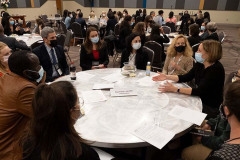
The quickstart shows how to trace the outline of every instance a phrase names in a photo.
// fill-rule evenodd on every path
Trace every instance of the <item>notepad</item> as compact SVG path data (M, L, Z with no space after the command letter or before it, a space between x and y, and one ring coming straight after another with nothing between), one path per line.
M177 105L167 114L174 117L180 119L196 124L200 126L207 115L207 114L199 112L199 111L192 110L187 108L182 107L178 105Z
M102 78L102 79L112 83L116 82L124 78L126 78L122 75L120 74L122 73L113 73L115 74L111 74Z
M88 81L95 76L95 75L83 72L78 72L76 75L78 81Z
M165 129L152 124L141 123L143 124L137 128L132 134L139 138L143 140L160 149L162 149L175 135L175 133L171 131L169 131Z

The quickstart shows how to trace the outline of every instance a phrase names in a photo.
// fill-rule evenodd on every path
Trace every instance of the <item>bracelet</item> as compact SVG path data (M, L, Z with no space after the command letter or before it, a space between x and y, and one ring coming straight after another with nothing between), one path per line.
M180 88L178 88L177 91L177 93L180 93Z

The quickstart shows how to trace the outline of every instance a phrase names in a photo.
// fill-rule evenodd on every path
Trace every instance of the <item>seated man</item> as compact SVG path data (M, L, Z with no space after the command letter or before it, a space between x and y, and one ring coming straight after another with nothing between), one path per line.
M18 49L26 50L30 50L30 49L26 44L25 42L21 41L17 41L15 38L11 37L6 37L4 34L4 29L1 23L0 26L0 41L3 42L8 45L9 49L10 47L12 51L16 51Z
M19 51L12 54L9 58L8 62L11 73L3 75L0 79L0 87L1 85L0 94L0 138L0 154L1 160L6 160L21 159L21 149L19 145L19 139L23 136L24 130L28 125L29 120L32 116L32 101L35 89L39 83L44 82L45 78L45 74L44 71L40 65L37 56L27 51Z
M37 55L39 59L40 63L47 74L46 78L46 82L51 82L55 80L57 78L61 76L68 75L69 73L69 68L67 63L65 54L63 49L61 46L57 45L56 35L55 30L49 27L45 27L41 32L41 35L44 41L44 43L38 47L33 50L33 53Z

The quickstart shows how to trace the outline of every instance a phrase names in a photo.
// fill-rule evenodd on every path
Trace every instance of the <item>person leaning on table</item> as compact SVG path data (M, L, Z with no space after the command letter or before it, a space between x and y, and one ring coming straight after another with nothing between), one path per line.
M198 53L194 54L197 62L191 70L187 73L183 75L168 75L161 73L157 76L153 77L153 81L158 81L171 80L175 82L187 82L192 80L195 78L195 88L179 88L175 86L171 83L167 82L167 84L159 86L159 90L162 92L172 92L190 95L197 96L201 98L203 106L203 112L207 114L207 118L213 118L217 116L219 111L218 108L222 102L223 98L223 89L225 76L224 69L222 65L219 61L222 57L222 47L220 43L216 41L212 40L206 40L201 43L198 50Z

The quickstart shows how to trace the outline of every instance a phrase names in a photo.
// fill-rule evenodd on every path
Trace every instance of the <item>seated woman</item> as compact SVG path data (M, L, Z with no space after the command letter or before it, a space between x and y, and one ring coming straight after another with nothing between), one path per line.
M202 40L202 39L199 35L199 28L198 24L193 24L189 26L189 34L188 41L191 47L196 44L200 43Z
M144 21L146 29L147 34L148 33L151 33L153 23L154 24L156 23L154 22L152 17L153 16L149 15L147 16L146 16Z
M202 34L201 36L203 40L211 40L209 39L219 41L219 38L217 32L216 34L217 26L215 22L209 22L209 24L208 22L206 26L207 34Z
M99 21L97 17L95 15L94 11L90 11L92 12L89 14L88 24L91 25L98 25Z
M171 22L169 23L174 23L176 25L177 20L175 16L174 17L174 12L171 11L169 14L169 16L165 21L166 23Z
M73 126L75 122L79 117L80 113L80 108L79 99L77 93L75 89L71 83L66 81L59 81L61 82L56 82L49 85L45 84L40 85L37 89L34 96L33 103L33 115L32 124L28 133L23 140L23 160L52 159L64 160L69 159L70 160L84 159L99 160L98 154L89 146L85 142L78 134Z
M225 93L223 105L221 105L220 110L222 117L222 118L227 120L231 128L230 133L230 139L226 141L225 142L220 148L219 150L213 151L207 159L208 160L225 160L240 159L240 151L239 153L240 145L240 110L239 105L240 107L240 100L239 102L240 96L240 81L236 81L229 85Z
M126 40L126 45L127 45L125 49L123 50L121 60L121 66L119 67L123 67L124 63L123 65L124 62L129 62L131 64L136 65L136 68L139 69L145 70L148 61L148 57L147 53L143 52L141 44L141 39L139 34L133 33L129 35Z
M163 69L163 74L172 75L182 75L187 73L191 70L193 66L192 49L189 44L185 36L181 35L180 35L173 39L173 40L171 44L168 48L167 52L167 56Z
M161 44L162 48L162 53L163 53L165 54L162 54L162 61L164 62L166 58L166 54L164 53L164 46L163 43L169 43L170 40L169 39L165 34L162 27L160 25L156 24L152 26L152 30L150 36L149 36L145 39L148 41L154 41L160 44ZM163 35L162 37L160 34L160 33Z
M35 24L35 26L32 32L32 33L37 34L39 34L40 35L42 30L45 26L45 25L42 19L41 18L37 18L39 19L36 19Z
M141 41L141 45L143 46L146 40L145 31L145 29L144 22L138 22L135 26L132 32L140 35Z
M199 29L204 21L203 20L203 14L201 13L200 12L197 16L196 21L195 19L195 23L199 25Z
M67 29L69 29L71 20L72 12L68 12L64 22L66 26Z
M9 72L8 63L8 59L11 54L11 50L5 43L1 42L0 43L0 77Z
M156 81L171 80L177 82L189 82L195 78L195 88L179 88L175 86L171 83L167 83L166 85L161 85L158 89L162 92L172 92L190 95L197 96L201 98L203 106L203 112L207 114L207 119L214 118L218 115L219 111L218 109L223 99L223 90L225 74L224 69L222 65L219 61L222 57L222 47L220 43L216 41L212 40L206 40L201 43L198 50L198 53L195 54L195 58L197 62L191 70L187 73L183 75L168 75L161 73L157 76L153 77L153 80Z
M132 17L130 16L125 16L123 21L121 23L119 29L119 44L121 47L122 48L126 48L126 38L132 33L132 29L130 25L131 23Z
M102 15L101 13L99 24L100 28L100 37L103 38L105 34L106 29L105 31L106 28L108 19L105 11L102 11Z
M102 68L106 68L109 62L108 54L107 50L106 45L103 41L101 41L99 37L98 30L94 27L89 27L87 31L86 36L85 42L81 45L80 58L80 65L82 68L82 70L88 70Z

